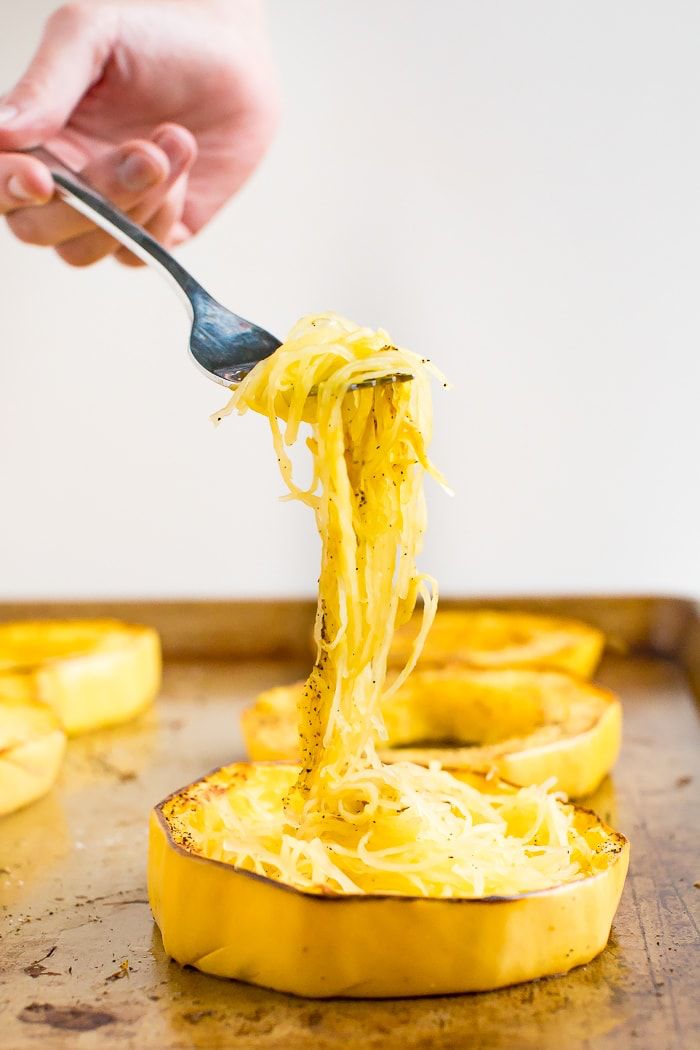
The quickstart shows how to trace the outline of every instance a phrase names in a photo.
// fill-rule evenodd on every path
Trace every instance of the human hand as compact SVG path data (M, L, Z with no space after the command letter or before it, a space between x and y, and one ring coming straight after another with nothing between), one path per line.
M0 102L0 190L0 209L14 234L23 242L54 247L65 262L85 267L109 254L132 266L140 262L109 236L54 196L50 171L34 157L13 152L44 144L167 246L177 245L199 230L250 176L270 141L276 119L277 97L259 0L95 0L61 6L48 21L39 48L20 82Z

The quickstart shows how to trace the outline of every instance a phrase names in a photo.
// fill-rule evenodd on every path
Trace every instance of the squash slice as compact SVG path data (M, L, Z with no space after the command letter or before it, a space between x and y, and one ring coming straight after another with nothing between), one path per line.
M152 702L159 690L161 671L160 643L156 631L146 627L129 625L113 620L45 620L0 624L0 694L26 700L39 700L54 709L68 735L120 724L134 717Z
M383 701L382 710L389 740L379 752L383 762L410 761L426 766L435 761L452 770L494 771L517 785L539 784L555 776L558 789L573 797L582 797L596 790L617 759L621 741L622 714L620 700L611 692L565 674L524 670L485 671L454 667L445 669L416 671L397 692ZM304 683L265 691L242 715L241 724L249 757L253 760L298 760L297 705Z
M61 766L66 746L66 736L55 713L45 705L0 696L0 815L8 814L32 802L46 794L54 784Z
M562 670L587 679L593 674L600 660L605 642L603 633L598 629L578 621L531 614L485 610L438 610L418 663L419 667L436 667L457 663L484 669L514 667ZM396 632L389 659L393 667L403 666L409 658L418 627L418 618L414 618Z
M604 949L626 876L629 846L626 839L603 824L593 813L573 806L575 825L595 851L588 874L549 889L509 897L443 898L337 893L304 891L205 855L198 831L222 798L244 807L251 782L264 789L279 807L299 771L295 766L239 763L223 768L168 797L151 814L148 873L150 904L167 953L181 964L209 973L303 996L365 998L448 994L492 989L566 971L591 960ZM513 792L512 786L461 772L458 776L487 792Z

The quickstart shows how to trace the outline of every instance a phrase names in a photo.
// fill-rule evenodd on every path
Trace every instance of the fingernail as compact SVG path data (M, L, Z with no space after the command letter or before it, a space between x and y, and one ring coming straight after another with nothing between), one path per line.
M0 105L0 125L8 124L18 115L19 111L16 106L4 105Z
M184 164L189 156L189 150L178 133L172 130L166 129L155 136L153 140L167 155L172 165L177 166Z
M37 195L28 190L22 183L17 175L13 175L8 180L7 185L7 189L10 195L16 200L24 202L34 202L38 201Z
M134 192L142 191L154 185L159 177L152 161L141 153L136 152L127 156L118 167L118 177L123 186L128 190Z

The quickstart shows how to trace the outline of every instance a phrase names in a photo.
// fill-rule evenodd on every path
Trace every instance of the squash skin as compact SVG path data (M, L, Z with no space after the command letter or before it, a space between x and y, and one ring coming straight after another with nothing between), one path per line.
M161 674L160 638L152 628L125 624L111 620L66 620L62 621L30 621L0 625L0 695L29 700L37 699L53 708L69 736L120 724L136 716L152 703L160 688Z
M578 799L594 792L616 762L622 741L622 705L614 693L562 673L515 669L481 670L455 666L446 668L416 670L400 690L382 703L388 741L379 751L384 762L408 760L425 766L435 760L450 768L495 773L520 786L541 783L556 776L557 788ZM253 760L295 760L297 756L296 703L303 683L269 690L241 715L241 725L249 756ZM455 742L446 747L434 746L445 738ZM478 744L459 744L464 739Z
M449 900L394 896L312 894L192 853L175 836L163 810L171 800L206 788L209 781L244 780L245 763L223 768L160 803L151 814L148 869L149 899L167 954L183 965L190 965L208 973L306 997L374 998L449 994L489 990L567 971L594 958L605 947L627 873L629 845L624 837L604 826L613 850L602 857L600 870L588 877L547 890L514 897ZM593 813L577 808L577 825L583 829L603 824Z
M62 763L66 745L66 736L55 713L45 705L0 697L0 816L8 814L33 802L48 793L56 780Z
M598 666L605 644L605 636L599 629L579 621L536 614L491 610L448 610L438 611L417 665L421 668L460 664L484 669L505 667L563 671L584 678L590 678ZM390 666L399 667L406 663L411 651L411 641L417 629L417 623L410 622L396 632L389 658Z

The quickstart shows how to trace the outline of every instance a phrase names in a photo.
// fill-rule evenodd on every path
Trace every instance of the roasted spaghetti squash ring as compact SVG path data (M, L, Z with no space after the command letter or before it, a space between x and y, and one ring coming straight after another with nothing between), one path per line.
M539 784L555 776L558 789L573 797L582 797L594 792L616 761L620 749L622 714L620 701L614 693L565 674L524 670L486 671L455 667L445 669L416 671L401 688L381 705L390 745L379 748L383 762L410 761L423 765L438 761L448 768L497 773L517 785ZM302 683L286 687L278 687L260 695L254 705L242 713L242 728L249 756L254 760L298 760L296 713Z
M436 667L456 663L485 669L514 667L562 670L587 679L593 674L600 660L605 641L603 633L596 628L577 621L530 614L484 610L445 610L437 613L418 663L419 667ZM409 657L419 621L415 618L396 632L390 655L390 664L395 667L404 665Z
M46 794L54 784L62 763L66 742L66 736L55 713L48 706L38 703L3 697L0 691L0 816L12 812L36 800Z
M150 628L125 624L114 620L45 620L0 624L0 694L23 699L37 699L54 709L68 735L120 724L137 715L153 701L159 688L161 672L160 642L157 633Z
M265 777L280 800L299 771L290 766L236 764L218 770L167 798L151 815L148 876L150 904L168 955L180 963L220 977L227 977L302 996L364 998L435 995L487 990L567 971L594 958L605 947L628 867L628 842L588 811L575 809L577 829L597 843L593 872L585 877L545 890L509 897L439 899L422 897L326 894L303 891L194 852L189 827L196 826L212 799L230 791L245 792L247 779ZM489 791L514 791L513 787L463 773L458 776Z

